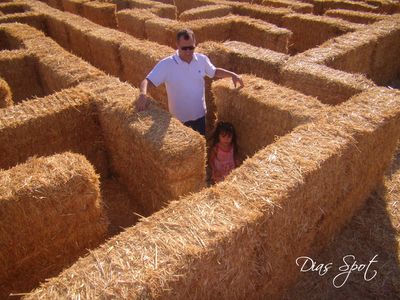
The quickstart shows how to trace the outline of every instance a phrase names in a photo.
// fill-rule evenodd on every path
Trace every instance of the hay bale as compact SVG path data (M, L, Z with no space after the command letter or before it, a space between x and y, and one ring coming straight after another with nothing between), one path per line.
M2 12L4 14L8 14L23 13L27 11L28 10L25 4L11 2L7 2L5 3L0 3L0 12Z
M0 108L2 108L13 105L12 97L12 93L10 88L6 81L4 80L0 77Z
M333 9L346 9L355 11L372 12L377 11L377 7L372 5L367 4L362 2L346 0L314 0L314 12L317 14L324 14L326 10Z
M283 26L293 32L293 35L291 41L290 53L295 54L313 48L334 37L336 37L345 33L354 31L361 28L362 25L352 23L334 18L323 16L316 16L308 14L307 15L299 14L291 14L283 17Z
M133 40L129 41L125 41L121 46L119 50L122 64L122 75L121 79L129 82L135 86L139 86L141 82L146 76L160 60L170 55L174 54L174 49L153 42L137 40ZM150 90L151 95L158 100L162 107L167 109L168 105L166 92L163 85L155 89Z
M280 81L280 71L284 64L285 64L289 57L288 55L280 53L263 48L253 46L245 43L234 41L228 41L223 43L231 56L232 66L235 70L236 73L241 73L254 74L261 78L273 81L277 83Z
M61 0L48 0L47 4L52 7L59 10L64 10L63 5L63 1Z
M307 62L295 62L291 63L287 63L282 69L281 76L282 84L286 86L299 91L307 95L313 96L319 99L322 103L334 105L344 102L353 96L374 86L375 86L373 82L369 80L364 76L357 74L352 74L330 68L326 66Z
M272 7L280 7L289 8L296 12L301 13L313 13L313 6L312 4L297 2L299 1L281 0L262 0L260 4L265 6Z
M384 19L387 16L383 15L374 13L355 11L351 10L339 9L331 9L326 11L324 15L331 17L338 18L351 22L355 23L366 24L370 24Z
M24 42L25 46L31 51L36 68L38 74L45 94L50 94L56 91L76 85L82 82L95 80L100 77L104 76L104 73L95 68L91 65L61 48L58 44L51 39L44 37Z
M14 102L17 103L35 96L44 96L45 92L42 86L40 78L38 77L37 68L34 57L25 50L16 50L12 51L0 51L0 77L4 78L7 81L12 92Z
M0 170L0 226L1 230L0 257L1 266L0 279L0 289L2 297L7 297L9 292L16 292L27 291L33 288L41 281L56 274L87 252L86 248L93 248L97 246L104 240L107 227L107 221L104 215L100 194L98 176L89 162L81 155L68 152L48 157L32 158L27 161L8 170Z
M92 1L83 3L83 16L88 19L100 25L107 27L113 28L117 28L116 15L116 5L111 3L104 3L96 1Z
M70 151L81 153L85 155L95 167L96 171L104 177L108 177L108 166L94 104L94 100L87 91L79 88L73 88L64 90L46 97L23 102L24 103L0 110L0 149L2 154L0 158L0 168L6 169L23 162L29 157L35 155L51 155L59 152Z
M233 13L238 15L251 17L252 18L259 19L276 25L281 27L282 21L283 16L294 12L290 9L286 8L279 8L267 7L262 5L258 5L254 4L250 6L247 4L242 4L240 5L236 5L233 9Z
M212 91L215 101L217 109L217 119L230 122L234 125L236 130L239 155L242 160L247 157L253 156L257 151L274 142L276 138L284 135L291 131L296 127L300 125L314 120L322 114L328 108L315 98L308 96L287 88L251 75L241 75L246 84L244 88L240 89L235 89L230 79L226 79L215 81L212 85Z
M398 76L400 71L400 60L398 59L400 56L400 43L398 42L400 39L400 21L399 14L387 18L374 24L370 28L374 35L375 34L377 40L375 50L373 54L372 61L370 78L379 85L385 85Z
M183 12L179 17L179 20L183 21L187 21L199 19L206 19L225 16L231 14L232 12L232 8L231 6L223 5L206 5Z
M64 11L72 13L77 15L84 16L83 11L83 7L84 3L91 1L89 0L62 0Z
M93 93L98 101L99 117L110 160L111 169L118 177L120 182L126 186L130 193L140 204L148 215L158 210L170 201L188 193L197 192L205 186L205 142L203 137L192 129L187 127L153 102L146 111L138 113L134 111L134 102L139 94L139 90L133 88L128 83L123 84L116 80L111 78L106 82L94 82L85 86Z
M87 33L88 40L90 48L91 56L90 62L95 66L100 69L109 74L119 77L122 73L122 64L121 59L119 53L119 48L123 40L130 40L130 36L118 31L110 29L104 28L96 28L91 31Z
M24 24L9 24L3 23L5 24L0 24L0 33L2 49L9 49L7 50L19 49L23 47L23 41L27 41L33 39L44 36L44 33L34 29Z
M284 53L288 53L289 41L292 37L292 32L286 29L278 27L277 26L263 21L242 16L238 17L237 16L228 17L233 21L231 34L230 35L230 39L244 42L254 46L261 47Z
M65 25L67 31L70 49L74 54L88 61L92 61L92 55L90 51L90 46L88 38L88 33L92 31L96 26L90 21L80 17L70 14L65 13L61 15L61 19Z
M146 9L150 9L151 12L162 18L166 18L174 20L178 19L177 18L177 10L175 6L176 5L171 5L158 2L159 1L141 0L127 0L129 4L129 8Z
M49 36L59 44L59 45L68 50L72 48L70 44L69 37L66 25L62 18L57 17L53 14L48 14L45 19L47 31L48 36Z
M389 162L400 134L400 97L398 93L385 90L374 89L348 102L339 110L334 110L318 121L301 126L257 153L230 174L224 182L173 203L117 236L95 250L92 255L79 260L76 264L31 293L26 299L79 297L84 298L105 297L197 299L207 299L217 295L225 299L248 297L252 298L279 299L300 274L294 261L298 256L305 255L313 257L338 233L364 203L365 199L378 185Z
M41 31L45 32L46 30L45 23L45 19L43 14L39 12L25 12L23 13L19 13L7 15L0 17L0 23L13 23L15 22L27 24Z
M175 48L176 46L176 33L179 26L180 28L180 23L176 21L170 21L166 19L160 18L156 18L154 19L150 19L145 21L145 33L148 39L152 41L156 42L160 44Z
M125 9L120 11L116 14L118 26L118 29L131 35L138 38L145 39L147 38L146 33L145 26L145 22L153 18L158 18L155 14L150 11L146 9Z

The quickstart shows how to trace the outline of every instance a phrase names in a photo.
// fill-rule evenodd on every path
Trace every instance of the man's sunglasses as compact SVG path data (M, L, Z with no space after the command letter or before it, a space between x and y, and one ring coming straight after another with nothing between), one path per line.
M184 46L186 47L181 47L181 50L185 50L183 51L190 50L194 50L195 48L195 46Z

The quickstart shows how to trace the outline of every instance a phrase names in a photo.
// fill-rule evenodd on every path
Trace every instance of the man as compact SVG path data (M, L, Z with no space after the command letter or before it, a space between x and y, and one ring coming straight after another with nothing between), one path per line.
M220 78L231 77L235 88L239 82L241 87L245 86L240 76L234 73L224 69L215 67L206 55L200 53L194 52L195 46L195 36L192 30L188 29L182 29L177 34L177 50L175 54L167 57L158 62L153 69L142 82L140 86L140 95L135 104L139 112L148 106L149 101L146 95L148 86L158 87L160 84L165 83L168 97L168 107L171 114L186 125L197 131L205 137L205 117L206 111L204 78L206 75L211 78Z

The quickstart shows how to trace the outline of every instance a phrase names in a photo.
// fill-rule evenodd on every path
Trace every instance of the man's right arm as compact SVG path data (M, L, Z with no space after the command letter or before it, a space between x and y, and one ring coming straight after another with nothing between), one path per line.
M165 60L163 60L156 64L156 65L141 83L140 86L140 93L139 97L136 102L136 107L138 111L140 111L148 107L149 103L147 96L148 84L152 87L157 87L161 84L165 82L166 76L167 71L166 68Z
M141 111L147 108L150 102L147 96L148 85L152 86L150 87L155 87L155 85L148 79L146 78L141 82L140 87L140 93L139 97L136 102L136 107L138 111Z

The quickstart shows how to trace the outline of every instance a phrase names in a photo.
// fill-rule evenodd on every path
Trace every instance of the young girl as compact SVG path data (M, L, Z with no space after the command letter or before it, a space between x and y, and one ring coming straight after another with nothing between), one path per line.
M212 146L209 160L209 164L211 168L211 178L215 184L216 183L223 180L238 164L237 157L236 159L237 153L236 134L233 126L231 123L219 121L221 122L218 122L212 138L213 138L213 142Z

